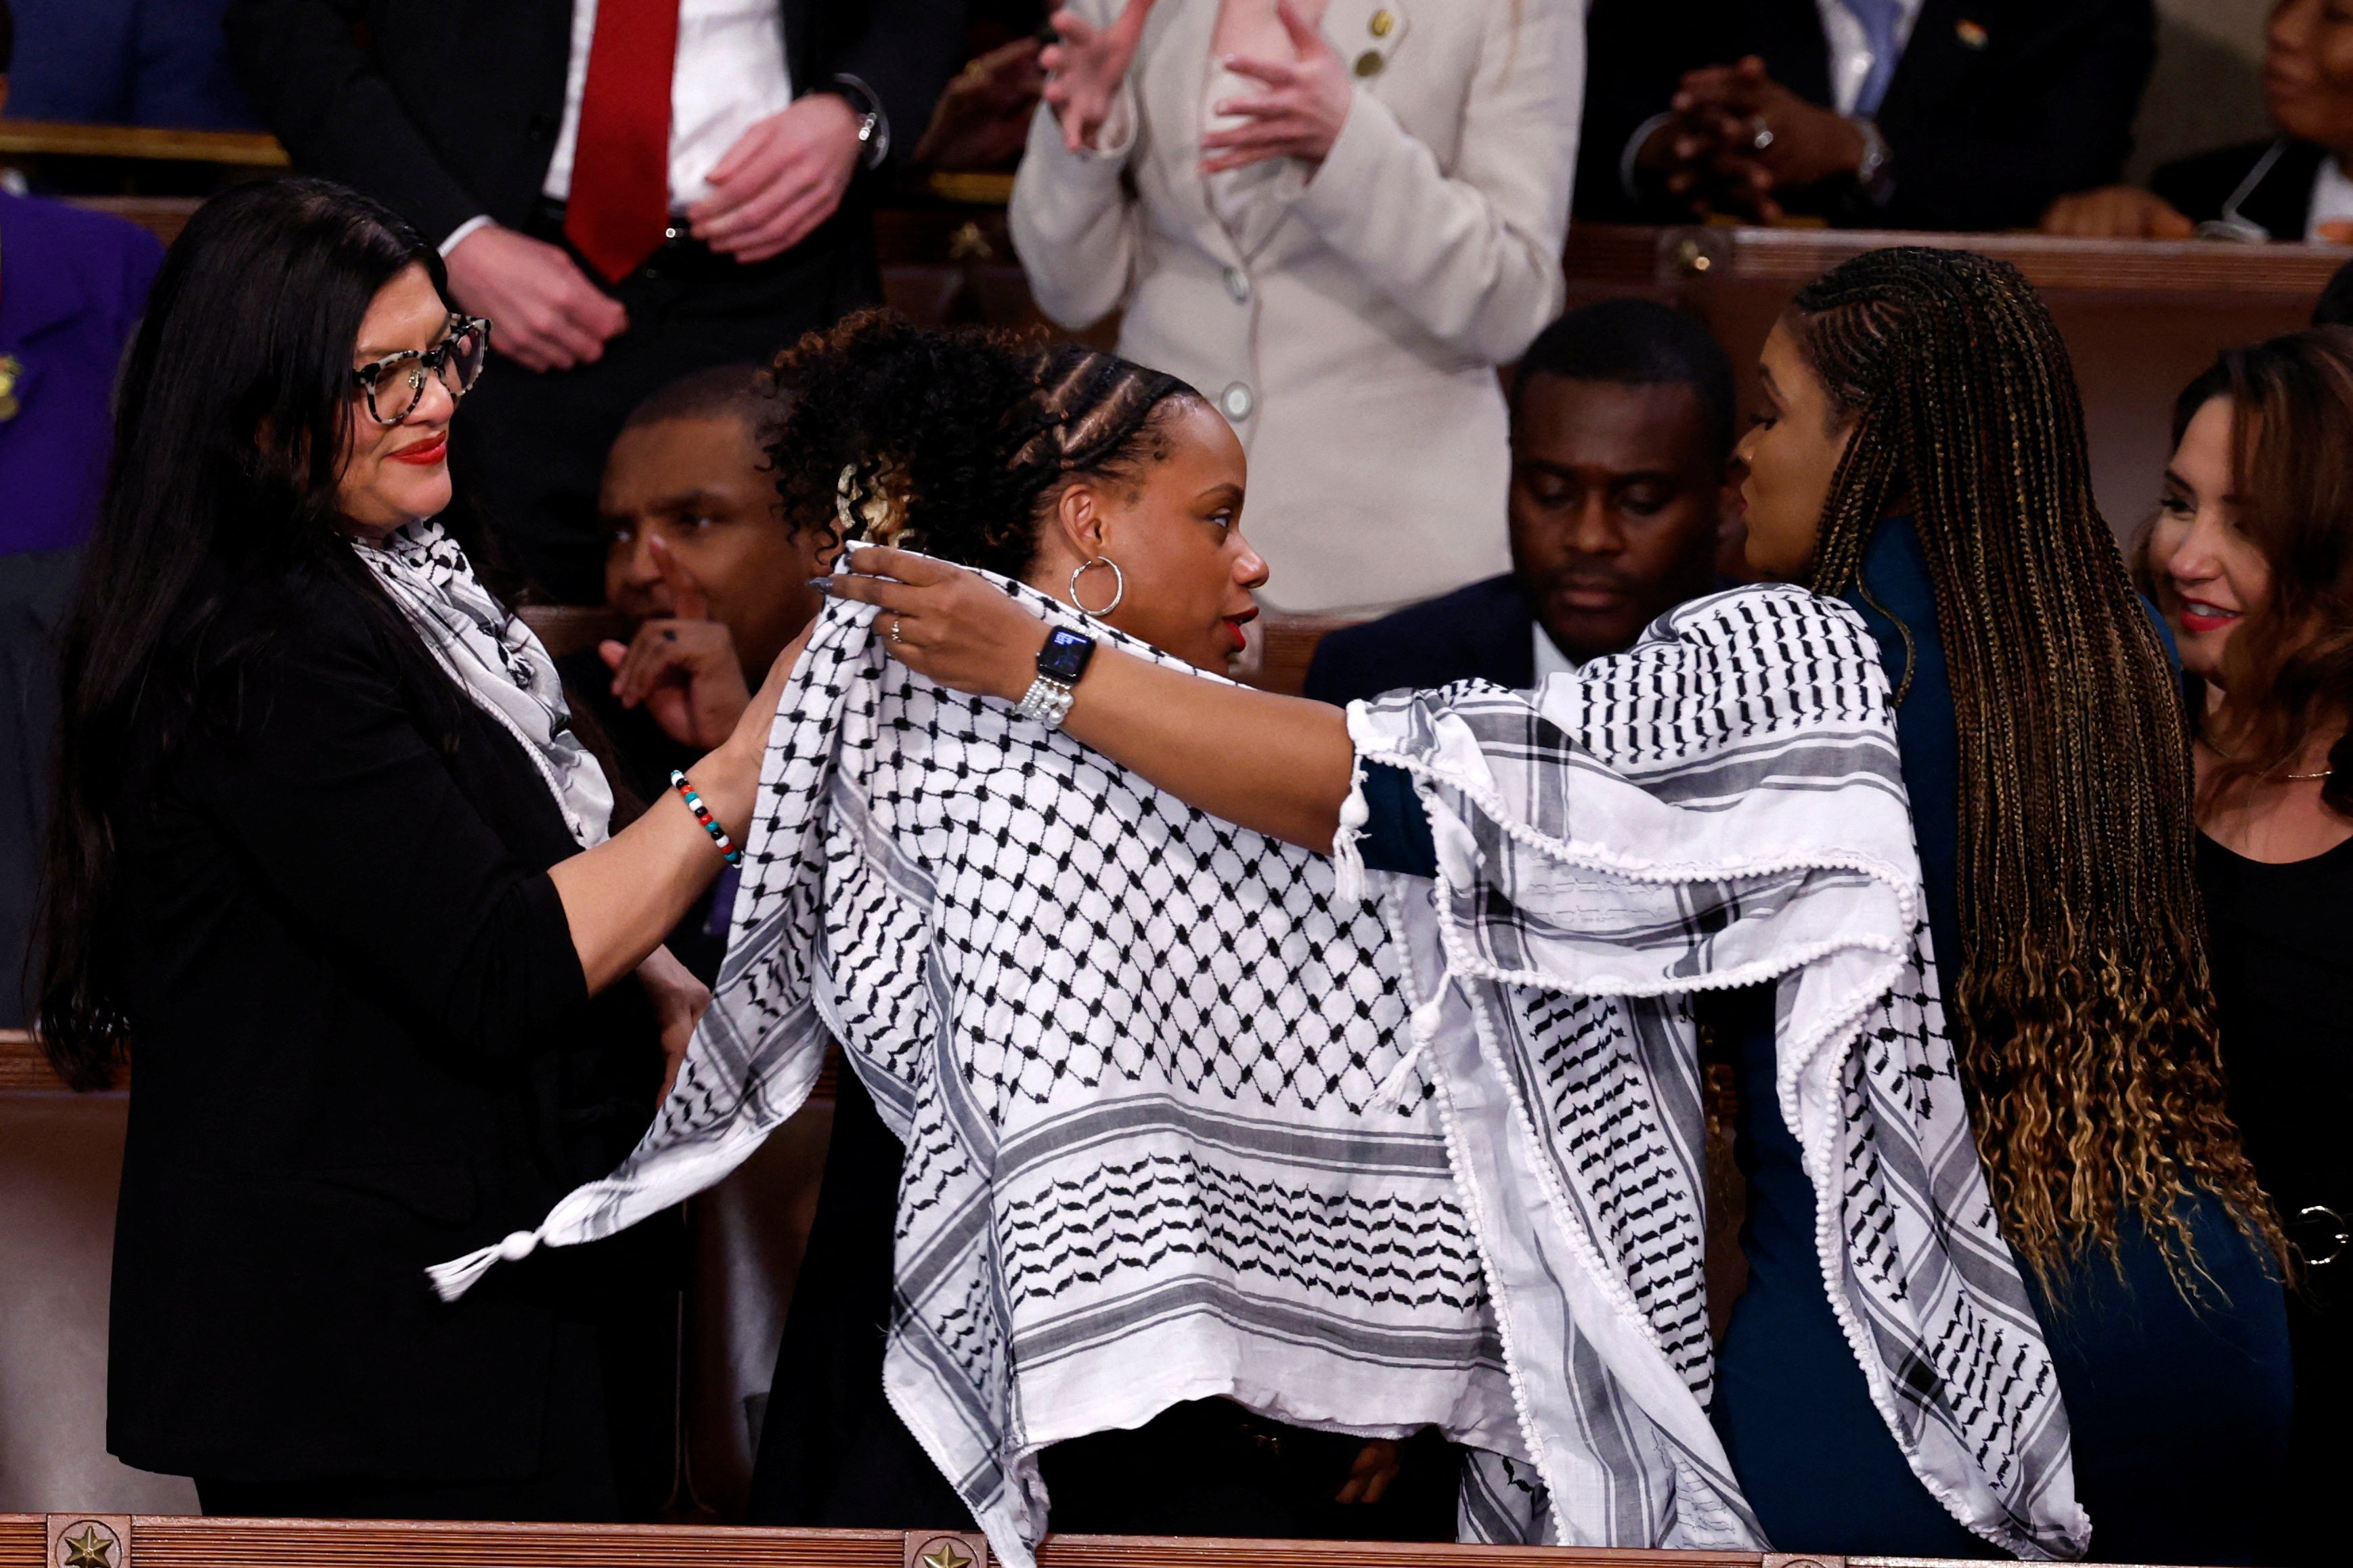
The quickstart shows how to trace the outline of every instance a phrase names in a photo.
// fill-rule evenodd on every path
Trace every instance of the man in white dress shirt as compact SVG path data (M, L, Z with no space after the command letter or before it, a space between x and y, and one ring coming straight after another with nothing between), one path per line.
M628 412L657 388L707 365L768 359L783 343L881 298L866 190L900 142L912 143L962 49L963 0L233 0L227 22L247 89L302 170L337 179L385 201L441 248L458 305L491 319L501 361L468 397L452 455L459 479L522 571L555 598L594 604L602 594L603 550L595 501L605 453Z

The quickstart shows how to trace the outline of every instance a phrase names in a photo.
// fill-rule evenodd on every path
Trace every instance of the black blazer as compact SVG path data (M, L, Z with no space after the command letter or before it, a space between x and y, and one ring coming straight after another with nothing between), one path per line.
M335 179L384 200L437 244L459 225L481 213L519 229L535 211L561 125L572 20L571 0L230 0L226 21L234 63L258 110L302 169ZM879 94L892 123L894 150L912 150L961 51L964 7L958 0L781 0L786 61L796 92L802 94L840 74L858 76Z
M2271 139L2195 154L2160 166L2151 178L2150 190L2193 221L2203 223L2220 218L2223 206L2278 139ZM2254 189L2239 204L2238 215L2265 229L2274 240L2301 242L2306 237L2313 186L2327 153L2316 144L2290 140Z
M454 1306L434 1299L421 1270L539 1222L557 1196L617 1164L649 1121L660 1071L652 1018L639 987L626 980L592 1001L547 868L577 851L539 773L505 731L446 687L435 702L419 658L401 659L346 584L310 582L233 600L209 646L248 649L204 700L150 713L121 794L122 885L106 949L121 963L135 1058L112 1281L109 1436L111 1451L139 1468L241 1479L521 1478L535 1467L559 1322L595 1321L620 1289L610 1241L500 1267Z
M1829 212L1834 221L1860 226L1969 231L2032 226L2055 196L2118 181L2130 143L2129 130L2155 56L2153 0L1926 0L1875 121L1889 146L1894 191L1883 209L1854 193ZM1626 142L1643 121L1665 109L1684 71L1758 54L1778 80L1812 103L1831 105L1828 49L1815 0L1694 0L1663 6L1653 0L1594 0L1588 14L1588 80L1579 152L1576 216L1596 221L1677 221L1678 206L1664 198L1628 201L1617 168Z
M1377 620L1329 633L1318 643L1303 691L1310 699L1340 705L1401 689L1430 689L1464 679L1480 679L1517 690L1534 686L1534 618L1512 574L1504 574L1395 612Z

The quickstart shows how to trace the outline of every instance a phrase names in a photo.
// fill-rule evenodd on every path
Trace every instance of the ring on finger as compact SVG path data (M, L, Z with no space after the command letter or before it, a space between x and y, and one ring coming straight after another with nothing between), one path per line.
M1760 153L1769 149L1777 139L1775 132L1761 120L1755 121L1755 129L1750 139L1750 145L1753 150Z
M894 614L892 625L887 634L887 639L896 645L903 642L902 632L903 617Z

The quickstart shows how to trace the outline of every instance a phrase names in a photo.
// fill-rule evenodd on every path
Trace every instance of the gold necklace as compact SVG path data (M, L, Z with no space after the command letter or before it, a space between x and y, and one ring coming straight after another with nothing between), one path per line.
M2287 773L2268 773L2261 776L2283 782L2309 782L2327 779L2333 776L2336 768L2332 765L2316 771ZM2236 760L2209 738L2200 741L2215 756L2225 763L2235 764Z

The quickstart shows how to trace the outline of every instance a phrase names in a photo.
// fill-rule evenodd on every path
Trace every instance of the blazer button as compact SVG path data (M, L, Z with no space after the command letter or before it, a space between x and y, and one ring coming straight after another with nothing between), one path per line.
M1250 284L1248 277L1240 268L1229 267L1223 269L1221 277L1224 287L1236 304L1247 304L1250 297Z
M1384 8L1375 12L1369 20L1368 28L1371 35L1377 38L1388 37L1395 27L1396 17L1390 10Z
M1370 78L1377 74L1386 67L1385 58L1377 50L1367 49L1357 56L1354 63L1354 73L1360 78Z
M1219 395L1219 405L1229 420L1239 421L1247 418L1250 414L1254 405L1254 398L1250 388L1244 383L1237 381L1227 385Z

